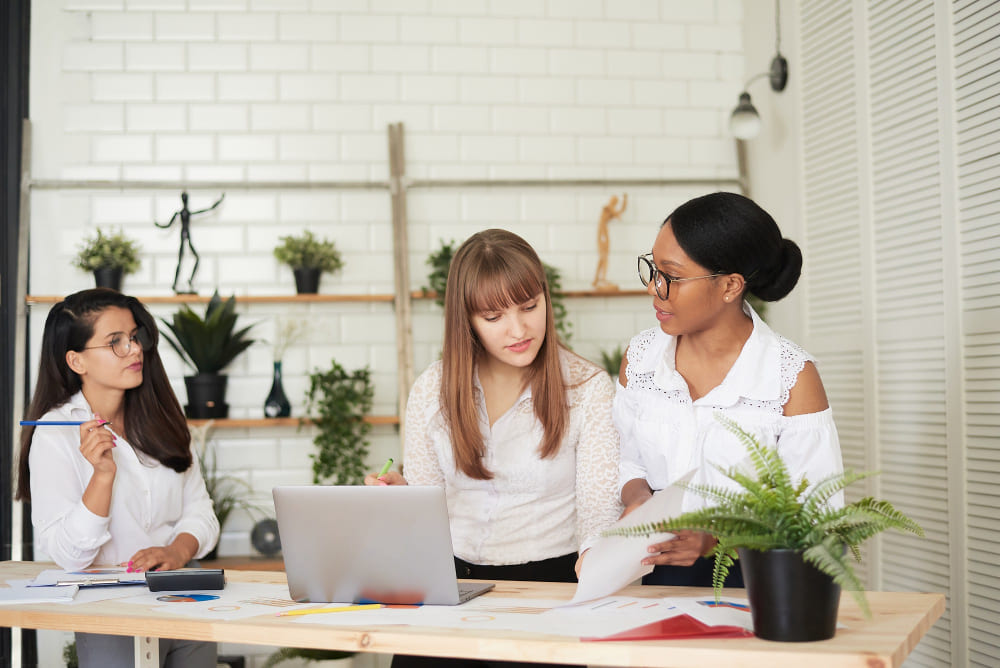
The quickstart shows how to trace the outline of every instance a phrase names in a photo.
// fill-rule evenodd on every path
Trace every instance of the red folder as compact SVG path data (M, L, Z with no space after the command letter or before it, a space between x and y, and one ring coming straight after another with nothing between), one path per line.
M724 625L709 626L686 614L676 616L661 620L611 635L602 637L587 637L580 639L586 641L623 641L703 638L707 637L724 638L732 638L753 637L753 633L741 627Z

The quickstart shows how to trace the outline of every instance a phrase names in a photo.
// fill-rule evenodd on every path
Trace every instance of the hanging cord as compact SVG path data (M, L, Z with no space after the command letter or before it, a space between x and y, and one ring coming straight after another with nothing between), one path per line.
M780 33L780 0L775 0L775 52L780 53L781 34Z

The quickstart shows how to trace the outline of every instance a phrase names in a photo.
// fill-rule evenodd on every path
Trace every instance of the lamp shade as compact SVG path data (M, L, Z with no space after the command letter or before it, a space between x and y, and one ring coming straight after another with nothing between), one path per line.
M739 97L739 103L733 111L730 118L729 126L731 134L738 139L745 140L754 138L759 133L761 122L759 115L757 111L752 104L750 96L748 92L742 92Z

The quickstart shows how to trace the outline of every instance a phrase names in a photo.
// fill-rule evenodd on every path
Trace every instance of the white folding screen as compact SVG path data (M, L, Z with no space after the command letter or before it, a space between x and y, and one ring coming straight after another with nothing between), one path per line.
M805 346L818 356L841 434L846 464L855 469L877 468L882 474L858 492L882 495L921 523L928 535L923 539L889 533L868 548L865 576L873 589L946 591L949 608L907 662L908 666L1000 666L1000 517L1000 287L1000 36L1000 4L986 0L855 0L851 2L803 0L800 13L803 195L805 250L809 266Z
M956 172L958 195L959 261L961 268L962 293L961 297L964 416L968 489L968 584L969 664L981 666L1000 666L1000 519L996 510L1000 504L1000 348L1000 192L1000 4L986 0L967 0L955 3L953 27L954 51Z

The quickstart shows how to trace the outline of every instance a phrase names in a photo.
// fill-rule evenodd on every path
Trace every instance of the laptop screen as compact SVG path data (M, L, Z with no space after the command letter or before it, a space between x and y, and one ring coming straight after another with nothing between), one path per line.
M453 605L461 602L455 571L445 495L443 488L428 486L279 486L272 489L290 596L293 600L319 602L375 602L395 604L434 604ZM493 586L483 585L483 592Z

